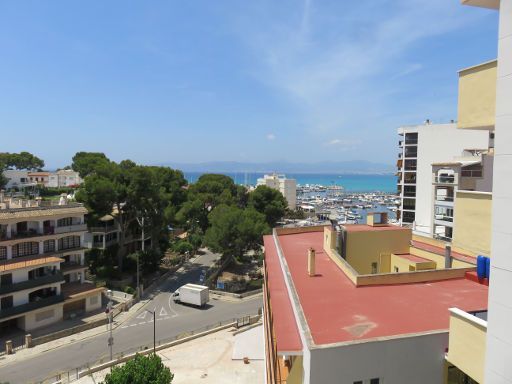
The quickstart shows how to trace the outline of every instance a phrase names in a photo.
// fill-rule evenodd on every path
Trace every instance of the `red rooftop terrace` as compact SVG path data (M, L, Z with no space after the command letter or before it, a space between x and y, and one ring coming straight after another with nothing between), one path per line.
M265 256L265 307L269 341L267 351L271 347L273 355L299 355L306 349L374 341L443 331L447 332L449 328L450 308L456 307L467 312L487 310L488 287L471 277L470 268L449 270L435 270L400 273L351 276L354 271L345 261L336 260L331 249L324 249L328 239L330 227L310 227L312 228L274 229L273 235L264 236ZM351 226L346 224L345 229L349 231L385 231L402 230L398 227L388 226L371 227L363 225ZM315 251L314 260L314 274L308 273L308 251L312 247ZM361 277L361 285L356 279Z

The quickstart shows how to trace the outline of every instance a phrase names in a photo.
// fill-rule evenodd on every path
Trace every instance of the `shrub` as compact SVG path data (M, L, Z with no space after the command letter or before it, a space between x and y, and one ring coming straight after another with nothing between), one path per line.
M169 368L165 367L158 355L153 355L145 356L137 355L134 359L130 360L124 365L114 367L111 373L107 374L104 384L144 384L148 383L157 384L169 384L172 382L174 375L170 372Z

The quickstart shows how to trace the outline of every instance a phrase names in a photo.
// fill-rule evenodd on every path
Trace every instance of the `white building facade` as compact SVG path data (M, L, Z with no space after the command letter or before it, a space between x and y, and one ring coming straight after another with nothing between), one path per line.
M487 326L487 340L485 364L485 383L512 383L512 328L509 323L512 318L512 259L511 251L512 247L512 227L509 220L512 213L512 0L484 0L478 1L468 0L463 2L468 5L473 5L499 10L498 60L496 90L495 129L496 138L494 164L492 218L492 232L490 284L489 297L489 310Z
M264 185L270 188L275 189L280 191L287 201L289 209L294 210L296 209L296 189L297 185L295 179L288 179L283 175L274 174L270 175L264 175L264 177L257 180L257 186Z
M398 190L401 202L399 209L400 225L412 225L416 232L431 236L433 223L432 210L433 203L432 182L432 164L461 156L465 149L474 148L485 150L489 147L489 132L485 130L465 130L457 129L456 123L442 124L427 123L421 125L399 128L398 133L402 138L399 143L398 178Z

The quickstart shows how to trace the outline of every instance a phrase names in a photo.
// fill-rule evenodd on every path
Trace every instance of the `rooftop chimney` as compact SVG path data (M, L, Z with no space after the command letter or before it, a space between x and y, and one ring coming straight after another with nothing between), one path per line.
M311 276L315 276L316 272L316 265L315 260L316 254L315 256L315 251L311 246L308 250L308 275Z

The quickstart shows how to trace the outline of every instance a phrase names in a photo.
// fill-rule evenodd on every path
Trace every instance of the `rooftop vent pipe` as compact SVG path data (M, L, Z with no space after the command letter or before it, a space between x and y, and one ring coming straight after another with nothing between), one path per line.
M315 264L316 253L315 251L311 246L308 250L308 275L311 276L315 276L316 272L316 262Z
M445 269L449 269L452 268L452 264L451 249L451 245L446 245L445 248Z

